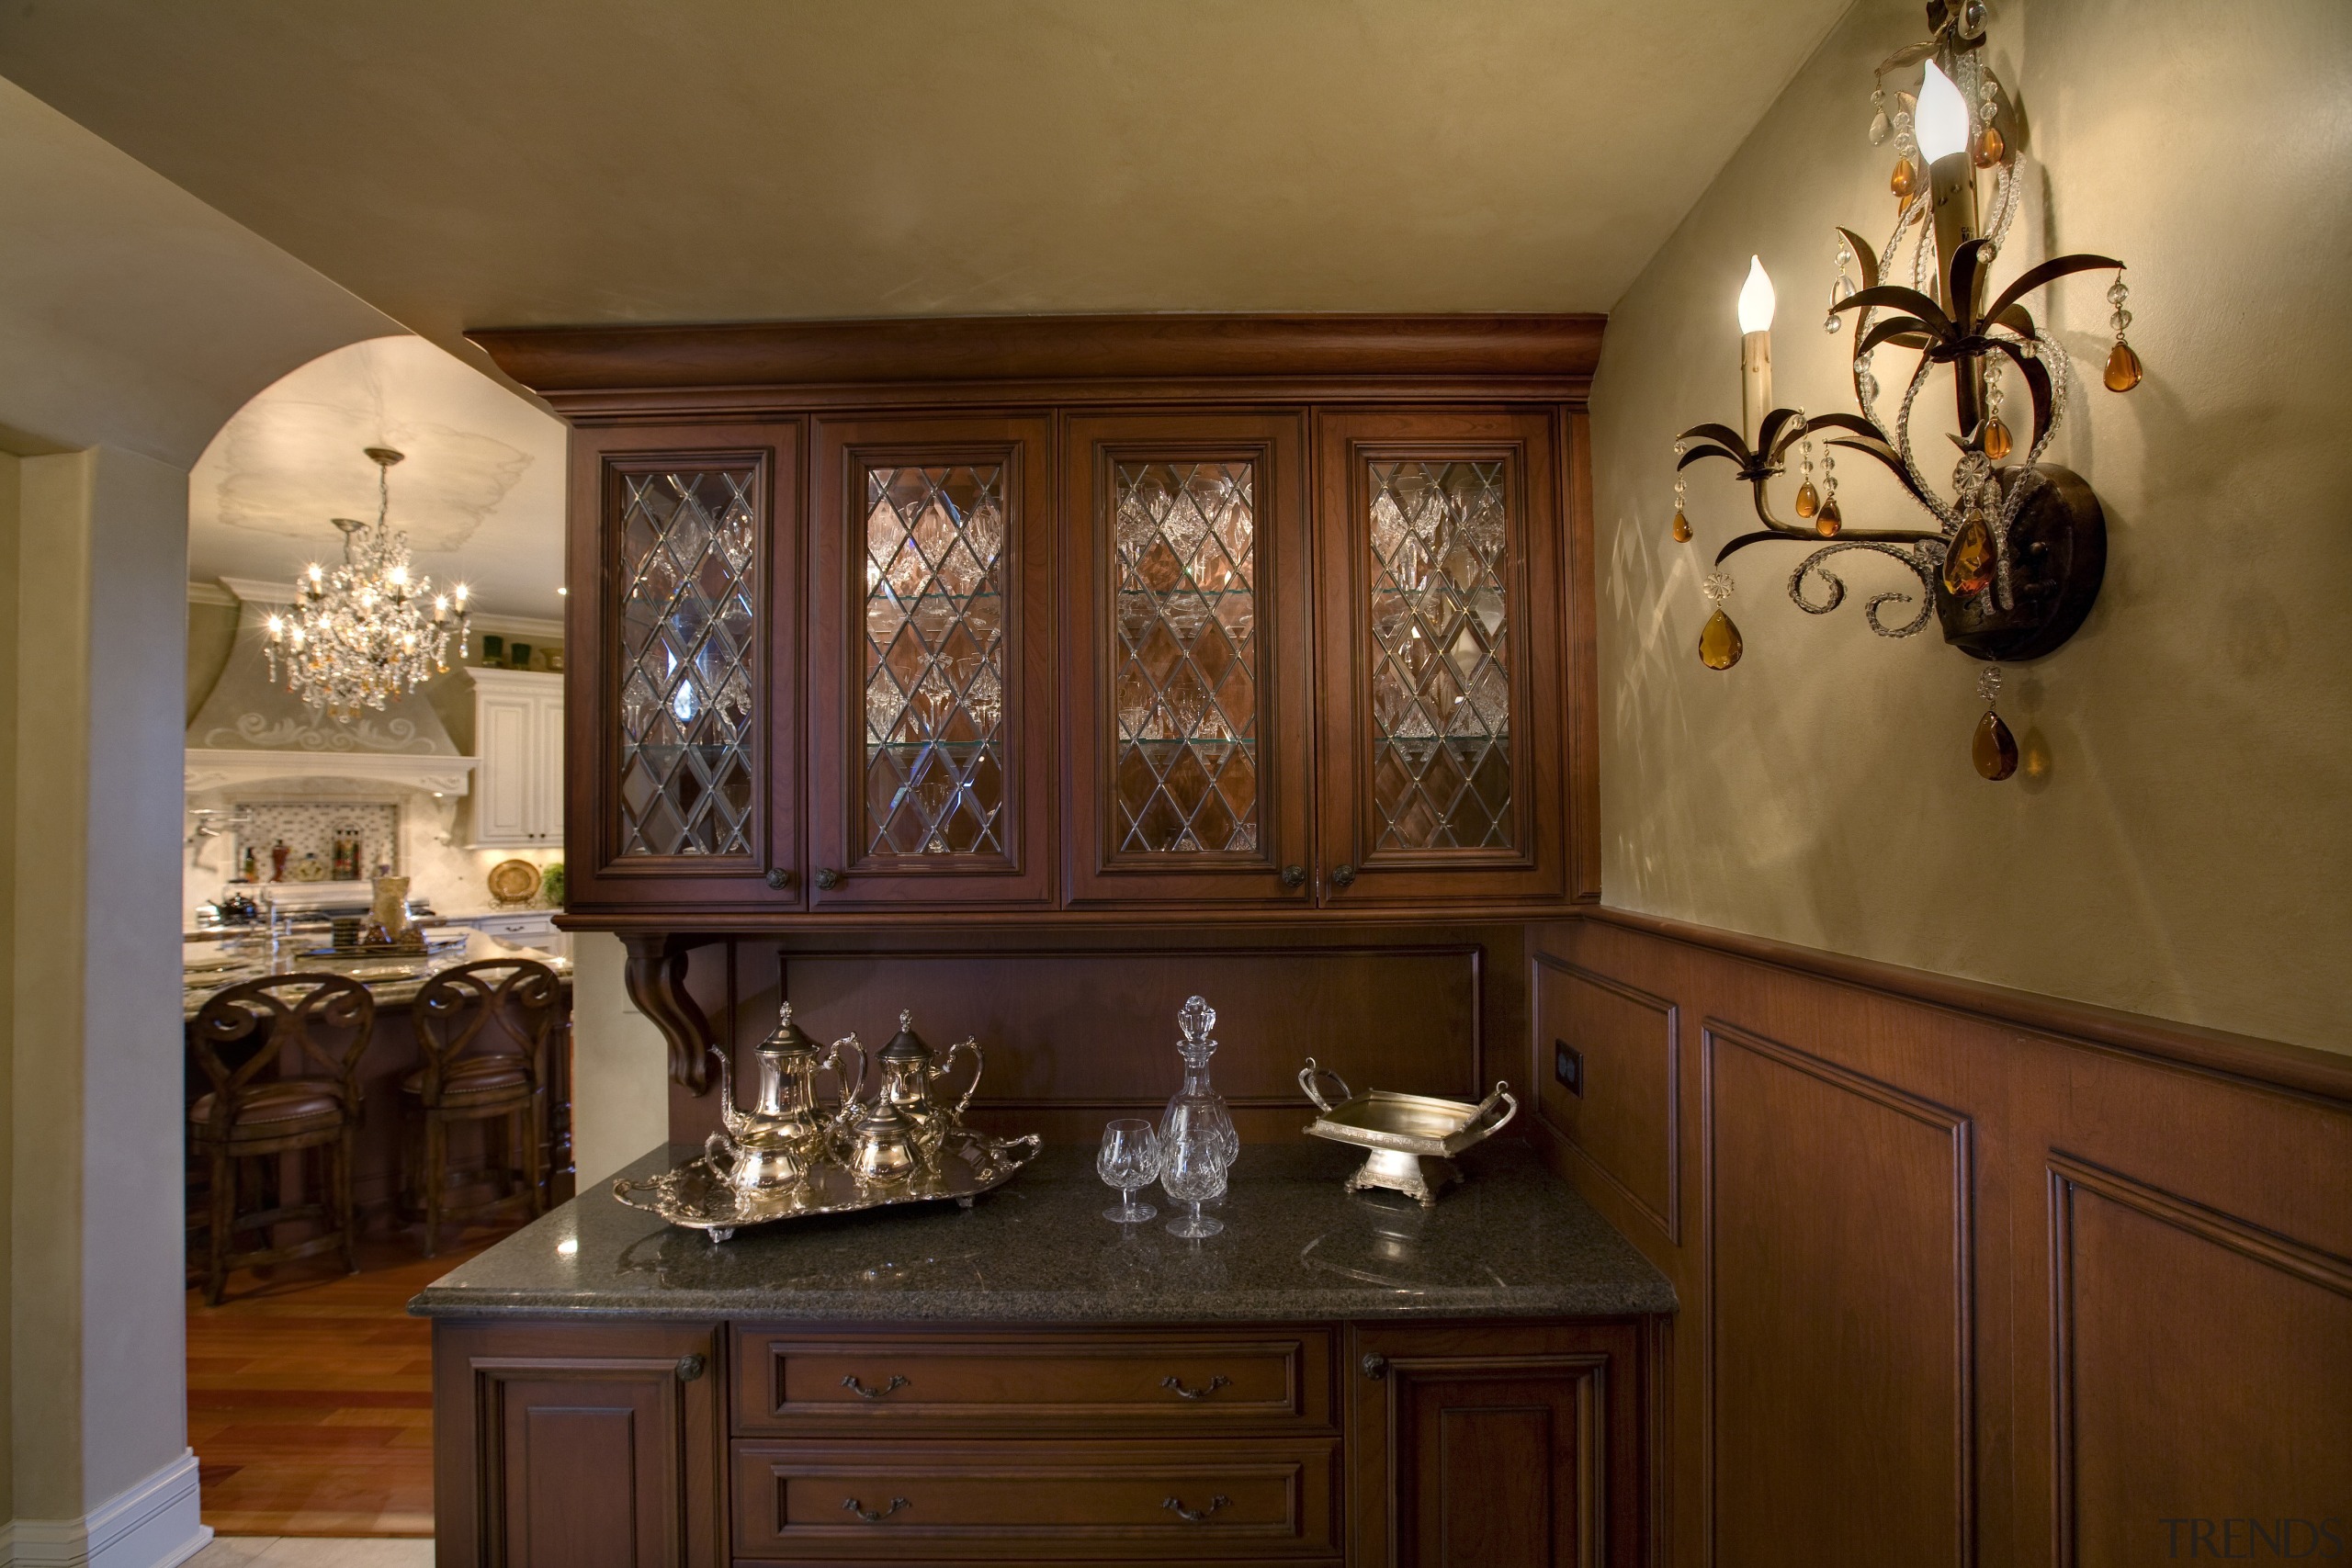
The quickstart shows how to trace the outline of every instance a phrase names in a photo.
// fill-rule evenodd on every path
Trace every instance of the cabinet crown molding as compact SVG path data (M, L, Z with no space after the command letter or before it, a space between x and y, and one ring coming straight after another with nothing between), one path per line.
M566 395L642 389L1046 381L1351 378L1587 382L1597 366L1606 317L1596 314L1171 314L931 317L695 325L484 329L467 333L510 378L561 406Z

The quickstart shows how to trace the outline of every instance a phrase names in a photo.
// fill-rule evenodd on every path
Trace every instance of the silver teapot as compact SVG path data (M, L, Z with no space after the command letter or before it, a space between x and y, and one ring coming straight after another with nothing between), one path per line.
M735 1103L727 1053L716 1044L710 1047L719 1065L719 1100L726 1131L710 1134L705 1145L710 1165L731 1188L748 1192L786 1187L800 1179L811 1165L825 1157L832 1142L859 1112L858 1092L866 1075L865 1052L853 1032L823 1048L793 1021L791 1003L784 1003L777 1029L756 1048L760 1079L755 1107L746 1111ZM839 1106L829 1112L817 1099L815 1080L820 1073L833 1071L842 1089ZM855 1077L850 1077L844 1063L857 1063Z
M899 1032L878 1052L874 1107L860 1124L853 1164L863 1168L867 1126L875 1124L877 1112L886 1107L893 1109L909 1122L915 1148L925 1167L935 1167L945 1134L959 1123L977 1089L984 1065L983 1053L973 1037L956 1042L941 1057L912 1030L910 1011L901 1011ZM972 1078L952 1105L943 1106L933 1101L930 1085L952 1072L957 1055L968 1053L972 1060Z

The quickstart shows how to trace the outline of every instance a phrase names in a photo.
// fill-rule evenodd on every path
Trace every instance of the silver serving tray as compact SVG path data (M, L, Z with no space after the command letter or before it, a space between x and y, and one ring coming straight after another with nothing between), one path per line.
M1430 1206L1443 1185L1460 1179L1451 1158L1496 1133L1514 1117L1519 1105L1503 1080L1478 1104L1377 1090L1353 1094L1340 1077L1308 1058L1297 1080L1321 1113L1304 1129L1307 1134L1370 1150L1367 1161L1345 1184L1351 1192L1375 1186L1403 1192ZM1317 1083L1326 1077L1340 1086L1340 1101L1327 1100Z
M868 1181L830 1158L814 1164L801 1179L788 1186L743 1191L729 1184L704 1156L649 1179L615 1181L612 1193L622 1203L658 1214L672 1224L706 1231L715 1244L725 1241L740 1227L824 1214L844 1213L896 1205L952 1200L967 1208L978 1195L1000 1186L1037 1156L1043 1141L1035 1134L1006 1141L958 1126L945 1134L936 1171L919 1171L897 1180Z

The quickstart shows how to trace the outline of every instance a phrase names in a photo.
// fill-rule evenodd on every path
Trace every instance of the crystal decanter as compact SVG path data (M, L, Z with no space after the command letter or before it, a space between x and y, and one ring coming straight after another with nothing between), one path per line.
M1165 1109L1159 1131L1164 1161L1173 1162L1178 1147L1198 1145L1215 1149L1220 1166L1229 1169L1238 1154L1238 1136L1226 1102L1210 1083L1210 1061L1217 1047L1210 1033L1216 1023L1216 1012L1199 996L1188 998L1180 1011L1180 1054L1184 1064L1183 1086Z

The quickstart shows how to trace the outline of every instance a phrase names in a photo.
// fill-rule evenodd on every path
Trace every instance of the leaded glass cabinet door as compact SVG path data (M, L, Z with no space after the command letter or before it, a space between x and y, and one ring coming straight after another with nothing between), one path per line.
M1326 416L1318 424L1322 609L1321 895L1327 903L1556 897L1565 890L1560 550L1559 420L1549 412L1362 413Z
M575 508L599 517L599 528L573 536L568 672L571 682L594 682L592 722L567 727L567 819L574 906L741 904L788 908L801 902L791 739L797 734L797 535L793 513L799 468L797 423L579 432L574 447Z
M1046 421L1028 417L825 422L818 425L811 669L813 905L821 908L1050 902L1051 660Z
M1067 819L1072 903L1121 901L1310 903L1312 897L1310 824L1312 659L1306 594L1312 543L1305 525L1302 415L1204 414L1078 417L1069 423L1063 511L1069 566L1065 578L1069 632L1062 656L1072 673Z

